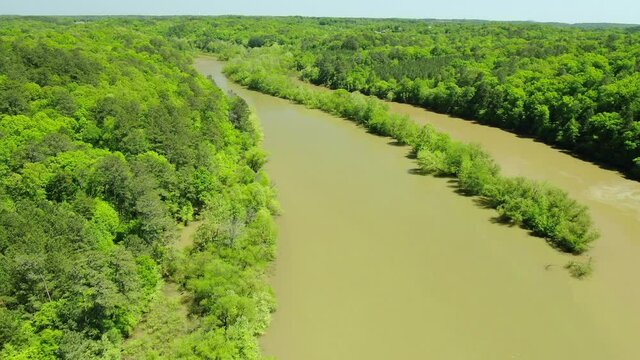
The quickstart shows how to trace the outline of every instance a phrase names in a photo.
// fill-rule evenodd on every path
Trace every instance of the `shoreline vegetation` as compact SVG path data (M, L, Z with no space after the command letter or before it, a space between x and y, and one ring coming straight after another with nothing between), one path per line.
M427 125L422 127L416 124L408 117L391 113L384 102L374 97L340 89L329 92L319 90L295 83L292 79L293 70L291 55L276 45L275 47L246 50L236 49L232 52L242 52L242 56L231 57L224 71L230 79L251 89L279 97L353 121L375 134L390 137L411 148L422 173L456 178L459 190L466 195L476 197L482 205L497 210L500 221L518 225L530 231L534 235L546 239L549 244L562 251L578 255L584 253L598 236L586 207L577 203L563 191L549 184L518 177L512 178L500 175L499 167L490 156L477 145L461 143Z

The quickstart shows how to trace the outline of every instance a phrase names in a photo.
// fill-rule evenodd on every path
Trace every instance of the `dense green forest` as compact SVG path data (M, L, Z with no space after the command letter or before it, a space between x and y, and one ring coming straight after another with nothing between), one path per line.
M328 19L324 18L251 18L228 17L217 19L202 19L165 26L166 35L187 39L204 50L220 52L222 42L238 44L250 48L281 46L295 58L295 74L305 80L335 89L339 88L374 95L380 98L414 104L439 112L460 116L536 138L592 160L616 167L633 176L640 177L640 27L612 27L552 25L525 23L467 22L425 20Z
M554 25L403 20L226 17L122 18L1 18L0 24L0 359L200 359L261 359L257 338L265 329L276 304L264 275L275 255L276 231L272 217L279 212L273 188L262 167L266 160L259 126L244 100L223 92L193 69L192 61L197 49L231 60L226 72L232 79L251 88L353 120L373 132L410 146L423 173L454 177L462 193L478 197L485 206L497 209L502 220L523 226L561 250L580 255L598 237L586 208L552 185L501 175L499 167L483 150L389 112L383 100L401 101L519 132L640 177L640 30L632 27L601 28ZM180 227L196 219L202 220L193 245L182 251L174 247ZM168 283L185 293L185 304L162 297ZM590 263L571 262L567 267L577 276L588 275ZM330 93L301 85L293 77L339 90ZM125 340L137 331L149 335L125 345ZM186 320L177 315L185 305Z
M0 24L0 359L120 359L123 339L130 335L149 309L162 308L156 301L163 283L170 281L191 294L187 305L191 324L188 332L169 334L157 341L166 345L147 352L143 346L129 350L128 358L165 358L260 359L256 337L265 329L274 306L273 294L264 281L264 273L275 252L275 232L272 216L278 209L268 177L261 169L266 157L260 147L261 133L245 102L227 95L193 70L191 49L184 41L168 40L123 19L33 19L3 18ZM193 246L184 254L173 248L179 223L187 223L198 217L204 219Z

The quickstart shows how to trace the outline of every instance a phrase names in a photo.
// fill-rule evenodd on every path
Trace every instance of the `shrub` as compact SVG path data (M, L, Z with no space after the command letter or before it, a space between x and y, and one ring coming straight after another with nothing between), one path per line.
M570 273L574 277L579 279L583 279L591 275L593 271L592 261L590 257L587 262L571 261L566 264L565 267Z

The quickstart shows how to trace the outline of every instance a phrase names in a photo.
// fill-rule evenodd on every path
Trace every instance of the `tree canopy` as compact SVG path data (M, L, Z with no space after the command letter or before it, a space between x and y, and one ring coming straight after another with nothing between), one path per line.
M191 332L183 335L169 353L156 354L165 358L193 358L207 344L219 354L210 358L258 359L256 335L263 331L273 307L272 295L264 280L263 272L273 255L275 231L270 217L277 209L269 182L261 169L265 158L260 148L260 130L243 100L225 94L191 67L192 53L182 41L163 38L150 27L142 31L125 19L95 19L85 22L62 18L3 18L0 28L0 359L119 359L123 339L129 336L153 303L166 277L179 282L197 296L189 310L193 317L206 319ZM206 229L227 229L201 232L199 247L190 250L191 260L182 259L173 247L178 223L191 221L195 217L206 218ZM220 214L219 205L230 210ZM193 261L203 267L186 266ZM133 354L134 359L150 354ZM216 246L229 243L223 250Z

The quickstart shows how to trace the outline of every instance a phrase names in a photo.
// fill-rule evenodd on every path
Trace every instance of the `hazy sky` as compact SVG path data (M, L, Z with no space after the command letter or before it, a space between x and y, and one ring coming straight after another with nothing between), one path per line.
M640 24L640 0L484 0L386 0L273 0L269 1L249 0L56 0L0 0L0 14L45 15L121 15L125 14L167 15L184 14L207 15L239 14L248 15L295 15L318 16L371 17L436 18L451 19L525 20L571 22L611 22Z

